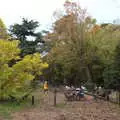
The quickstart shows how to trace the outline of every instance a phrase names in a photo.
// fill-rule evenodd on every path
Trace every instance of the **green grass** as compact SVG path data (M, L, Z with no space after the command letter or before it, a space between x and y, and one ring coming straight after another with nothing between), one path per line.
M0 116L1 116L6 120L13 118L11 117L11 113L19 111L25 108L29 108L32 107L31 102L28 98L27 100L23 101L20 103L8 101L3 103L0 103Z
M27 109L33 108L36 107L40 107L41 105L41 101L43 94L42 96L42 92L40 92L40 89L34 92L25 100L19 103L14 101L14 102L9 101L1 102L0 103L0 116L5 120L11 120L12 118L11 114L15 112L21 111ZM32 103L31 98L33 94L35 97L35 103L33 106Z

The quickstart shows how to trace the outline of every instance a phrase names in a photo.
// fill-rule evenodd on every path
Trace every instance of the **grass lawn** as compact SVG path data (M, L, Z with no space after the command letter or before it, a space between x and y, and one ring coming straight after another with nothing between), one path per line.
M0 116L1 116L5 119L11 119L11 113L22 110L22 109L26 108L31 107L30 101L26 100L20 103L14 102L8 102L0 103Z
M21 111L27 109L35 107L39 107L38 106L40 107L40 102L43 95L42 91L41 93L40 90L41 89L37 90L30 95L27 99L19 103L14 101L14 102L9 101L1 102L0 103L0 117L1 117L6 120L8 120L12 119L12 118L11 114L15 112ZM32 95L36 96L35 97L35 105L32 105L32 99L31 101Z

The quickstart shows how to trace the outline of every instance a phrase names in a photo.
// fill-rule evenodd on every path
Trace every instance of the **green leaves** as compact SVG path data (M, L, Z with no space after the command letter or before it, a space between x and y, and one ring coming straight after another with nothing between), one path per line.
M31 20L29 20L24 18L23 17L22 22L21 24L15 24L10 26L10 30L9 30L13 38L17 39L21 41L19 45L21 49L21 55L22 57L26 55L35 53L37 51L36 49L38 46L39 48L38 43L43 42L42 37L42 36L41 32L36 32L36 30L39 26L39 23L37 21Z
M25 94L31 90L31 82L37 75L41 75L42 74L42 70L48 67L48 64L43 62L39 53L36 53L32 55L28 55L26 56L22 59L19 57L20 51L19 47L18 49L19 42L17 41L10 41L0 40L0 99L4 99L9 97L10 96L18 97L19 98L24 94ZM16 62L17 63L13 64L10 68L9 63L11 60L15 60Z
M54 23L54 29L53 33L49 34L48 39L49 37L52 43L53 43L53 47L48 57L49 62L51 66L50 66L52 70L51 69L50 72L52 71L53 77L52 79L60 81L66 79L71 83L75 84L80 83L84 81L83 74L85 73L86 75L86 71L82 73L82 70L85 69L86 65L86 54L85 50L86 46L86 38L89 29L91 29L87 27L93 25L93 22L91 18L88 19L90 20L85 20L88 18L84 9L81 9L79 5L73 2L66 2L65 5L65 15L63 16Z
M83 8L82 10L79 5L73 2L66 2L64 7L65 7L64 11L65 11L64 15L59 17L54 24L53 29L53 33L49 33L47 37L52 44L52 48L48 56L48 62L50 63L50 67L49 71L51 79L55 80L64 82L64 79L66 79L68 83L83 83L87 81L92 82L97 85L99 86L100 85L104 86L104 79L105 75L103 75L105 71L108 66L108 65L113 64L115 54L116 54L115 50L118 43L120 39L120 25L109 24L99 25L96 24L96 20L91 18L86 12ZM119 56L117 60L119 64Z

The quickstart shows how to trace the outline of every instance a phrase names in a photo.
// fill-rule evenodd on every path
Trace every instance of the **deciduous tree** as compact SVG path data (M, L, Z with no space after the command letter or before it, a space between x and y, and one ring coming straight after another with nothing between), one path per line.
M41 57L39 53L36 53L32 55L29 55L25 56L21 61L20 55L19 57L20 49L18 48L19 42L20 41L12 41L0 40L0 99L5 99L10 97L11 96L15 98L20 98L29 93L31 90L32 89L31 84L32 80L38 75L40 75L42 74L42 70L48 67L48 64L43 62L42 63ZM9 67L9 62L12 60L16 60L16 62L14 65L10 66Z

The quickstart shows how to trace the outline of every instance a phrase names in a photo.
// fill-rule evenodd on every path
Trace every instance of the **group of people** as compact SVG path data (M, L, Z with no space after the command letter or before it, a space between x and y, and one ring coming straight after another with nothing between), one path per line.
M70 96L72 96L77 99L78 97L78 99L83 98L84 98L84 96L85 92L84 94L85 89L82 85L80 88L76 88L72 86L71 87L67 86L65 86L65 88L67 92ZM45 95L47 92L48 94L48 83L49 82L45 81L43 87Z
M84 98L84 93L85 95L84 91L84 87L82 86L79 88L74 88L73 86L69 87L70 86L65 86L65 88L68 94L72 97L72 96L76 99Z

